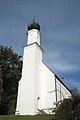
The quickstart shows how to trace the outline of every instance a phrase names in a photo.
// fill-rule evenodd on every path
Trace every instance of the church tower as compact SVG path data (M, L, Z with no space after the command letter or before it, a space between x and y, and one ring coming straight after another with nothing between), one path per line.
M31 44L37 42L40 46L40 27L39 23L36 22L34 18L32 22L32 23L28 25L28 43L26 44Z
M18 89L17 103L16 110L16 115L35 115L39 113L43 113L52 114L55 107L57 106L58 102L62 101L65 98L67 98L71 97L71 94L69 90L57 75L53 72L52 71L42 60L42 51L43 51L41 47L40 46L40 26L38 22L36 22L33 18L33 21L28 26L28 30L27 35L28 38L27 45L24 46L23 64L22 72L22 76L19 82Z
M38 110L39 105L41 108L41 104L42 103L38 102L41 95L41 82L40 77L41 79L40 74L41 74L40 71L41 71L40 69L42 58L42 48L40 46L40 27L39 23L37 23L33 18L33 21L28 26L28 33L27 31L28 38L27 45L24 46L23 64L22 75L22 77L20 81L19 80L18 93L17 101L16 116L17 114L24 115L33 115L37 114Z

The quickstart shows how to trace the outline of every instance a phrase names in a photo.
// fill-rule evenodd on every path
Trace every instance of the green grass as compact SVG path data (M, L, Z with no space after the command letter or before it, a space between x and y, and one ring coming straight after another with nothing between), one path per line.
M8 115L0 115L0 120L52 120L53 118L53 116L51 115L43 115L29 116L22 116Z

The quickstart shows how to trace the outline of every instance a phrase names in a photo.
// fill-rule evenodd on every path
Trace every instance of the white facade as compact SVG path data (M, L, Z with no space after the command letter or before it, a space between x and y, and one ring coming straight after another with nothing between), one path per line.
M23 66L22 73L22 77L20 81L19 80L18 93L17 100L16 113L14 114L19 115L33 115L44 112L49 114L52 113L53 108L56 107L56 103L59 101L64 100L62 99L67 98L71 96L71 94L69 90L67 88L53 72L43 63L42 58L42 51L43 51L41 47L40 46L40 34L39 30L35 29L32 29L28 31L28 41L26 46L24 46Z

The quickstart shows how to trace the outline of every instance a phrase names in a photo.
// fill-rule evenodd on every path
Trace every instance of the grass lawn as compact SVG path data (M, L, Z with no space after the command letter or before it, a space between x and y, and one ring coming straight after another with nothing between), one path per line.
M53 116L51 115L43 115L29 116L22 116L8 115L0 115L0 120L52 120L53 118Z

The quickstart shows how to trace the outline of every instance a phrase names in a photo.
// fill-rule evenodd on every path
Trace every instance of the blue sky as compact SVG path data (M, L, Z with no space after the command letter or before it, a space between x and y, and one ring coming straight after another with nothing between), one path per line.
M0 0L0 45L9 46L13 46L11 47L15 50L14 51L21 55L23 55L23 50L22 46L26 44L27 39L26 32L28 24L32 21L33 16L35 15L37 21L40 23L41 27L41 45L44 50L43 57L44 61L60 78L63 77L64 77L64 82L69 88L73 88L75 86L80 92L80 0Z

